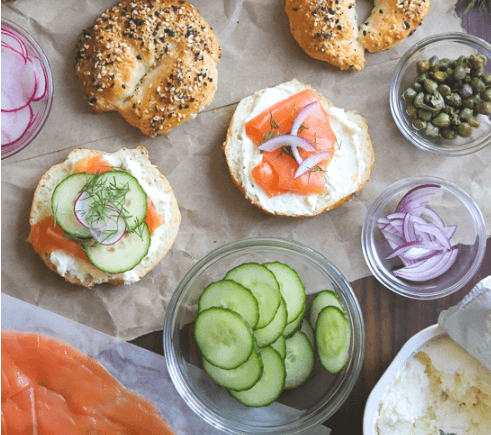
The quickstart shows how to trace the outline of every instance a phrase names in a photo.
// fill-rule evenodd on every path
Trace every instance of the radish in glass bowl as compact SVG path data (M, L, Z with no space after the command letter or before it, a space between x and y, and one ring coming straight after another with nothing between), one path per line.
M49 114L53 96L53 81L49 63L41 48L29 34L17 25L6 19L2 19L1 28L1 71L2 75L1 88L1 129L2 159L11 156L26 147L37 135L44 125Z

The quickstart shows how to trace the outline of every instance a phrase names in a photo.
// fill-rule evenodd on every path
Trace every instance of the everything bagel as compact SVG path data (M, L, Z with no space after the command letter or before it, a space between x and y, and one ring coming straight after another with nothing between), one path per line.
M148 137L154 137L158 134L164 135L174 128L195 117L197 113L212 102L217 86L217 65L220 55L220 48L214 33L208 24L201 16L198 10L183 0L152 0L145 2L136 2L125 0L98 17L91 29L84 30L77 46L75 69L91 108L97 113L114 110L118 111L129 124L138 128Z

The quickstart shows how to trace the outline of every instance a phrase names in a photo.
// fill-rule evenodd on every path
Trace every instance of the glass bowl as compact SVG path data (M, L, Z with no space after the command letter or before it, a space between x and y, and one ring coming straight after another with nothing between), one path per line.
M458 136L452 140L446 140L441 137L433 138L425 135L423 131L416 128L406 110L406 102L403 94L407 88L413 84L417 75L416 65L417 61L430 59L434 54L441 59L446 58L453 60L462 55L482 54L489 60L485 66L485 72L491 72L491 45L478 37L462 33L449 33L428 37L415 44L401 59L395 69L390 86L390 107L396 125L407 140L414 145L419 148L432 153L448 156L457 156L475 153L491 143L491 116L479 115L477 120L481 123L479 128L472 128L472 135L466 138Z
M366 213L362 229L361 240L364 257L373 275L385 286L396 293L413 299L428 300L440 298L451 294L462 288L475 274L479 268L484 258L486 243L486 228L482 213L472 198L458 186L441 178L433 177L415 177L401 180L393 184L380 195L371 205ZM451 239L452 246L459 245L457 257L453 265L443 274L436 278L422 282L413 282L396 277L391 271L403 265L398 257L386 259L393 250L380 231L377 225L377 220L395 212L398 204L402 197L411 189L424 184L438 184L442 188L428 201L428 206L442 218L446 226L456 225L457 229Z
M36 98L29 103L31 111L30 120L22 135L17 139L10 142L4 136L4 123L2 126L2 143L1 158L4 159L20 151L33 141L43 127L49 115L53 98L53 80L50 66L48 60L43 51L36 41L26 31L16 24L2 17L1 27L2 29L2 59L4 50L16 50L16 53L41 69L37 71L39 75L43 75L42 79L46 82L46 91L35 96ZM5 120L6 115L2 106L2 124ZM6 89L6 84L3 79L2 74L2 88ZM8 44L10 35L12 35L10 41L14 47ZM25 50L24 52L19 54L20 50ZM4 98L4 92L2 92L2 98Z
M315 251L299 243L274 238L252 238L237 241L219 247L200 260L184 277L173 294L167 309L163 330L164 352L169 372L176 388L190 408L212 426L229 434L280 434L285 435L299 433L325 421L339 408L349 395L360 373L364 358L365 336L363 317L355 295L347 280L327 259ZM341 372L336 375L328 374L316 359L313 372L305 383L295 389L283 391L277 401L266 407L248 408L231 397L226 389L219 387L203 372L192 336L192 323L196 316L198 298L209 283L222 279L229 269L246 262L265 262L269 261L284 262L296 270L305 286L307 294L331 288L338 294L345 306L352 333L349 361Z

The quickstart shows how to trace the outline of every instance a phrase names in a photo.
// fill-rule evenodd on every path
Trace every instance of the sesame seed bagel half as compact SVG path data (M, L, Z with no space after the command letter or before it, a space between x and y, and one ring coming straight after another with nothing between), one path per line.
M312 57L329 63L343 70L351 69L359 72L365 65L364 49L357 40L358 32L357 19L354 0L285 0L285 11L289 19L290 30L294 38L305 52Z
M64 277L66 281L88 287L103 283L120 284L132 284L140 279L154 268L168 252L176 237L180 224L181 218L176 198L168 181L149 160L147 151L143 146L138 146L134 149L122 149L113 153L107 153L100 151L85 149L76 149L72 151L64 162L53 166L43 175L36 188L29 217L29 221L31 229L28 240L51 270ZM40 244L35 242L37 225L53 217L52 204L52 196L55 189L60 182L72 174L77 163L84 160L101 157L113 167L124 170L135 177L142 188L155 207L155 211L163 218L163 223L155 228L151 236L149 250L140 262L133 269L120 273L108 273L94 266L90 261L62 248L45 249L43 240L41 250L35 247ZM76 242L79 249L83 249L83 243ZM66 234L62 236L71 239Z
M316 91L317 99L330 119L330 125L336 137L336 144L333 156L324 172L327 180L323 193L306 195L286 193L270 197L257 184L251 172L262 160L262 153L246 134L245 124L268 108L306 89L313 89L310 85L294 80L269 88L263 89L239 102L229 127L223 149L232 181L251 203L268 214L301 218L312 217L329 210L340 207L356 195L369 180L374 161L374 154L366 122L364 118L352 111L335 108L329 100Z
M370 52L377 52L391 48L400 43L414 32L422 23L430 7L430 0L375 0L374 7L370 15L364 23L360 26L359 35L359 42Z
M182 0L154 0L142 1L124 0L102 14L91 28L84 31L77 45L75 70L94 113L117 110L129 124L140 129L148 137L154 137L158 134L165 135L174 128L195 117L197 113L212 102L217 88L217 66L220 56L220 48L215 34L196 8Z

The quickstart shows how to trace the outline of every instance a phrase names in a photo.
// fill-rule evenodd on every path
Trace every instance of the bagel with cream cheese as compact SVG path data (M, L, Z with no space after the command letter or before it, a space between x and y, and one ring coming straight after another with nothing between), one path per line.
M370 15L364 23L360 26L359 35L359 41L369 52L376 52L389 49L400 43L415 31L422 23L430 7L430 0L375 0L375 4Z
M142 145L132 149L122 149L113 153L84 149L76 149L71 152L65 161L52 167L43 175L36 188L29 217L30 231L28 240L49 268L65 278L68 282L89 287L102 283L123 284L133 284L154 268L171 248L177 234L181 219L175 195L168 181L149 160L147 151ZM111 175L106 178L110 181L100 190L92 190L93 196L99 199L97 211L104 205L104 215L108 209L110 218L124 216L124 221L128 226L120 240L104 245L104 239L98 239L91 228L88 233L88 237L69 231L61 220L76 208L74 202L64 201L65 190L59 202L53 195L63 183L75 176L79 178L86 176L88 180L97 180L103 186L98 176ZM129 232L129 224L133 225L133 218L126 211L131 196L126 191L126 182L118 183L114 174L122 174L143 192L143 203L146 209L136 223L133 231ZM133 248L129 245L128 240L135 240L139 243L145 234L149 236L148 243L135 266L121 272L114 272L119 269L125 269L114 258L126 262ZM92 263L91 250L99 244L111 255L111 251L120 253L119 257L108 257L109 269L103 270ZM111 196L105 189L107 185L113 185L123 193ZM73 198L80 198L82 192L88 191L88 187L79 185L78 191L73 193ZM100 221L91 226L96 231L101 228ZM59 204L66 208L60 210ZM120 210L115 212L115 206Z
M341 206L357 194L369 179L374 162L374 154L366 121L354 112L333 107L332 103L310 86L295 80L261 90L241 101L237 107L229 127L223 149L232 181L250 202L268 214L301 218L310 217ZM301 123L295 135L309 140L316 150L309 152L301 149L300 159L309 170L295 178L301 164L294 155L292 147L283 146L272 151L261 151L257 146L266 145L273 138L294 133L295 120L307 105L313 105L316 109ZM317 153L324 153L329 156L320 163L306 164L308 157Z
M320 1L316 0L285 0L285 11L289 19L290 30L294 38L309 56L325 61L343 70L351 69L357 72L365 66L364 49L357 40L358 32L357 19L353 0Z
M217 66L220 56L220 48L215 34L196 8L183 0L154 0L142 1L124 0L96 19L92 28L85 30L77 45L75 69L89 103L95 113L114 110L119 112L128 123L138 128L148 137L154 137L158 134L165 135L174 128L195 117L197 113L212 102L217 88Z

